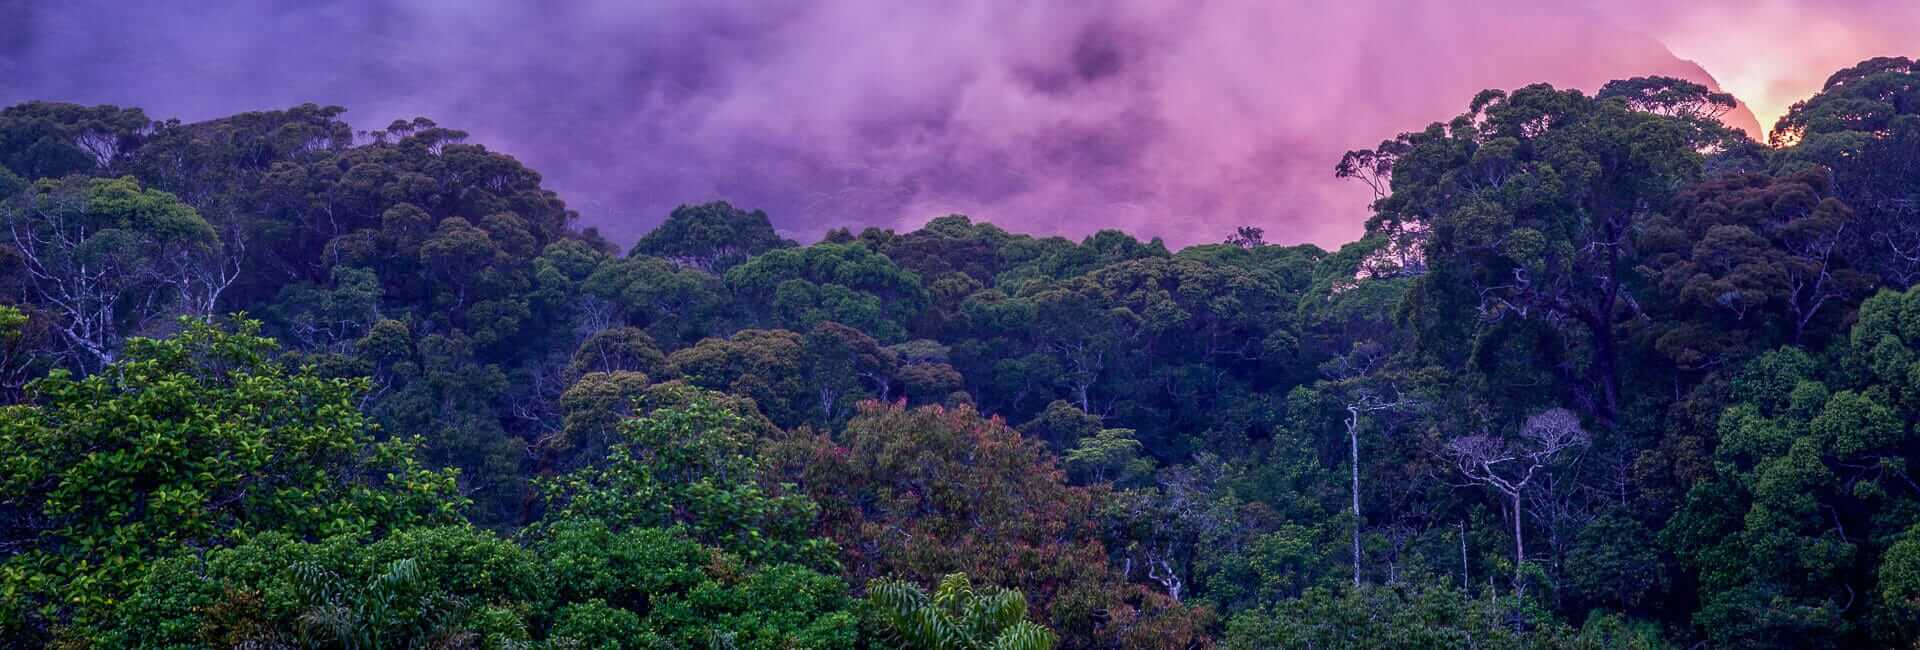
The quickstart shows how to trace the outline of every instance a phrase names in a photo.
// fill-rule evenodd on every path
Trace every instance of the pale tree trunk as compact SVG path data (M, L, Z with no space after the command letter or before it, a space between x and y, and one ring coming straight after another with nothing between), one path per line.
M1460 553L1462 568L1462 580L1461 584L1463 592L1467 589L1470 581L1465 521L1463 519L1460 525Z
M1516 593L1521 593L1525 590L1522 580L1522 567L1524 560L1524 546L1522 522L1521 495L1520 491L1514 491L1513 496L1513 505L1515 552L1514 585Z
M1359 454L1357 428L1358 413L1354 412L1348 424L1350 447L1351 503L1353 517L1352 546L1353 583L1356 588L1360 586L1362 581L1362 567L1360 489Z

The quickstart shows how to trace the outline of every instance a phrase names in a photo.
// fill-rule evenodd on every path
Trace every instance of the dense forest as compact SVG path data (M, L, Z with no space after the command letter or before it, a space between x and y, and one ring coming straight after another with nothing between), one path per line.
M910 232L838 230L807 246L782 238L766 214L719 202L683 206L627 250L585 227L536 172L425 118L355 133L339 108L308 105L194 123L154 120L137 108L34 102L0 110L0 640L17 647L485 648L749 648L1914 647L1920 637L1920 365L1920 81L1920 63L1880 57L1837 72L1758 141L1717 121L1735 99L1688 81L1653 76L1613 82L1590 94L1543 85L1480 92L1459 115L1328 162L1329 171L1375 190L1364 238L1336 249L1269 244L1256 226L1178 251L1113 230L1074 240L1016 234L960 214Z

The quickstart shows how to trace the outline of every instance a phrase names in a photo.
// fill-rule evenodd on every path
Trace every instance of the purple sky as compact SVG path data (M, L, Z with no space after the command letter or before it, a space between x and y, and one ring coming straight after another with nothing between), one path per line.
M1152 0L1023 3L731 0L639 2L429 2L0 0L0 105L30 99L138 105L154 116L193 120L310 101L345 105L356 126L375 129L396 118L425 115L530 163L594 226L629 242L679 204L717 198L767 210L787 235L806 240L834 226L912 228L942 213L961 212L1021 231L1078 235L1108 226L1165 238L1177 245L1219 240L1239 224L1263 225L1271 241L1337 244L1359 234L1368 191L1331 175L1339 154L1459 113L1476 90L1542 81L1591 90L1609 79L1659 73L1715 82L1752 103L1729 120L1752 131L1810 93L1834 70L1874 55L1919 55L1920 2L1734 2L1576 1L1553 9L1522 2L1320 2Z

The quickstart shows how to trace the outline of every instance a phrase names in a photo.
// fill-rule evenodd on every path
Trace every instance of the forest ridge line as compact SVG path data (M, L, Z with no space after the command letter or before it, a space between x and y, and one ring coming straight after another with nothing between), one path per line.
M624 251L578 220L536 172L424 117L356 135L335 107L308 105L190 124L152 121L139 109L35 102L0 111L0 523L0 636L30 647L339 647L1174 648L1371 647L1851 647L1911 645L1920 634L1920 487L1908 467L1920 444L1920 64L1876 58L1838 72L1780 119L1765 146L1718 122L1733 98L1688 81L1651 76L1611 82L1592 95L1542 84L1478 93L1459 115L1330 161L1331 171L1375 190L1364 237L1338 248L1269 245L1258 227L1178 250L1108 229L1078 240L1029 236L954 214L909 231L839 229L806 246L779 236L767 214L719 202L683 206Z

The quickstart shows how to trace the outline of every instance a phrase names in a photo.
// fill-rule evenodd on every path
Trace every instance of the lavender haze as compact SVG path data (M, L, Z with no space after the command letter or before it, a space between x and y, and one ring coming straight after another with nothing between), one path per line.
M1336 244L1359 235L1369 194L1330 173L1341 153L1458 113L1476 90L1542 81L1592 90L1609 79L1661 73L1714 84L1711 74L1661 43L1697 35L1702 14L1666 12L1649 1L1541 10L1530 3L1397 2L1313 3L1124 0L1033 3L721 0L646 2L120 2L27 2L0 10L0 104L37 99L141 106L154 116L195 120L307 102L344 105L359 128L377 128L396 118L427 115L539 169L589 224L624 242L639 237L677 204L717 199L768 210L785 234L807 240L834 226L914 228L931 217L959 211L1021 231L1076 235L1111 227L1184 244L1218 240L1240 224L1263 225L1272 241ZM1728 122L1761 136L1756 117L1743 106ZM1695 50L1736 62L1726 47L1695 38ZM1873 52L1862 52L1804 76L1816 78Z

